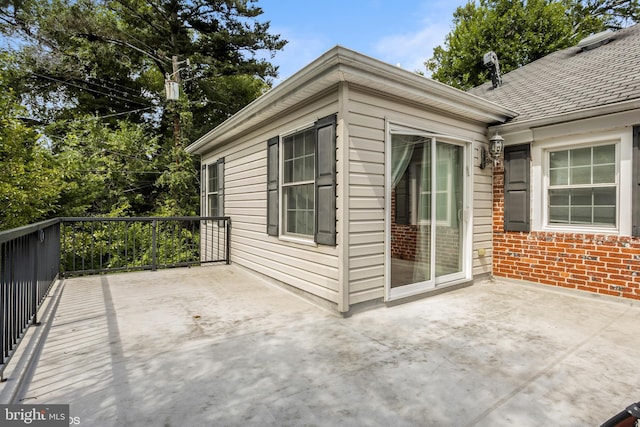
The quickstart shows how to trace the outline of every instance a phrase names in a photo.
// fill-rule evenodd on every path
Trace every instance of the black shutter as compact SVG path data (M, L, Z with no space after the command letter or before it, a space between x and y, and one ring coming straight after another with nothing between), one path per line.
M315 242L321 244L335 246L336 242L336 114L318 120L315 124L316 145L315 160Z
M529 192L530 172L530 146L528 145L509 146L505 147L504 152L504 231L530 231L530 196Z
M409 175L409 167L407 169L399 181L395 189L395 223L398 225L406 225L410 224L410 203L409 182L410 184Z
M640 125L633 127L633 150L632 171L633 175L632 182L632 236L640 237Z
M206 170L207 166L204 164L202 164L201 181L201 216L207 216L207 200L206 195L207 177Z
M279 192L278 185L279 187L279 144L279 137L275 136L267 141L267 231L268 235L278 236L279 230L278 226L279 220L278 194Z
M214 214L217 216L224 216L224 158L219 158L216 164L217 169L218 187L217 192L218 190L218 211Z

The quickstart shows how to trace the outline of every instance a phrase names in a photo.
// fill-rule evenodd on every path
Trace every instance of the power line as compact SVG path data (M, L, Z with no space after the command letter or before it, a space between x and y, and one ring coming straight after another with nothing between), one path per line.
M114 91L126 96L131 96L141 100L146 100L138 94L132 91L133 90L120 85L118 85L128 90L126 91L112 87L108 87L103 84L96 83L91 81L92 80L75 79L75 81L91 85L96 86L102 89ZM98 80L102 80L103 82L112 83L107 80L101 79L95 79Z
M83 90L96 93L107 97L117 99L128 102L132 102L139 105L148 106L149 104L134 100L125 98L111 94L103 92L93 89L85 87L80 86L67 81L62 80L52 77L36 73L32 73L34 76L46 79L66 85L74 87ZM100 86L102 89L109 90L109 88L105 88Z
M131 95L135 97L140 97L139 93L138 93L133 89L127 86L108 80L97 77L93 77L92 79L103 83L104 84L110 85L113 87L118 87L122 89L122 93L126 93L127 95ZM139 98L142 99L146 99L144 98Z

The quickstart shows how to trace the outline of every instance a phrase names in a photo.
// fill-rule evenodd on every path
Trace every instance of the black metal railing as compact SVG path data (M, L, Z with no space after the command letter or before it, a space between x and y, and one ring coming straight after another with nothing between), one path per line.
M61 275L93 274L120 271L143 270L194 265L206 263L230 263L230 235L231 221L229 217L147 217L125 218L90 218L58 218L7 231L0 232L0 381L7 364L29 326L37 323L37 311L56 279Z
M37 322L37 311L59 273L60 261L60 219L55 219L3 232L0 232L0 381L7 362L29 326Z
M124 218L62 218L61 243L61 271L65 276L81 274L92 274L110 271L150 270L207 263L224 262L229 264L229 245L230 219L226 217L146 217Z

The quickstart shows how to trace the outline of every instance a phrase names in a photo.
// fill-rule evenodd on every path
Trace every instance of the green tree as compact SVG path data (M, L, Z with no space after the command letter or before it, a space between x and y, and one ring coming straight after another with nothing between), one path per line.
M149 212L154 208L158 160L157 153L159 149L158 140L142 125L120 120L115 129L92 116L88 116L64 123L58 122L54 126L63 126L67 129L64 138L54 141L56 163L62 174L62 183L60 197L60 207L55 213L60 216L84 216L99 215L126 216Z
M257 52L273 55L287 43L269 32L269 24L256 20L263 11L249 0L162 0L151 2L140 0L29 0L0 6L0 31L7 35L23 38L19 45L19 61L25 75L17 82L32 109L43 119L71 118L75 114L96 114L100 116L126 113L129 119L147 122L155 120L165 134L173 133L173 117L164 99L164 80L167 75L174 77L174 56L179 63L183 94L188 101L187 108L196 124L187 138L197 137L229 116L264 92L270 86L270 78L277 76L277 69L264 59L258 59Z
M434 79L462 89L467 89L483 83L488 79L488 72L482 61L485 52L496 51L503 74L557 50L574 45L582 38L606 28L618 28L629 21L637 21L640 16L638 1L600 0L577 1L573 0L480 0L479 2L471 1L455 10L453 19L454 29L446 36L444 46L435 47L432 57L425 64Z
M0 166L2 170L0 174L0 230L12 228L45 219L58 205L61 180L57 169L53 167L49 151L42 145L43 141L41 137L24 119L27 112L19 103L13 91L6 85L2 73L0 73Z
M262 11L252 0L162 0L151 2L140 0L0 0L0 30L14 55L6 60L7 77L30 115L51 143L51 153L65 173L59 212L70 215L105 214L117 211L133 214L161 213L174 215L197 213L199 171L195 161L183 151L187 144L224 120L267 90L278 70L264 58L281 49L287 42L269 33L269 23L258 21ZM122 150L132 156L128 147L113 147L115 137L135 140L139 151L151 157L144 174L132 180L110 173L106 169L123 167L116 155L97 150L107 140L111 151ZM182 80L179 101L167 101L163 95L166 77ZM145 138L133 137L136 131L144 132ZM141 191L140 197L131 197L131 191ZM86 176L82 171L103 170Z

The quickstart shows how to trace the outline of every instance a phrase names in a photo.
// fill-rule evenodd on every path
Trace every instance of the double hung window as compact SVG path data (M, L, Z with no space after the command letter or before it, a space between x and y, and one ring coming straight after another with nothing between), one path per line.
M224 159L222 158L214 163L208 164L206 168L206 216L224 216Z
M585 141L583 137L561 137L531 144L506 146L504 152L504 231L549 231L605 233L640 236L640 126L634 126L632 132L614 131L592 136L590 141Z
M267 233L272 236L283 237L335 246L336 242L336 116L332 115L315 121L313 126L281 137L277 136L267 140Z
M617 202L618 186L616 180L616 144L594 146L548 151L548 221L549 225L582 225L600 227L617 227Z
M283 199L283 225L285 234L312 237L314 233L315 190L315 136L314 127L283 138L283 181L282 185Z

